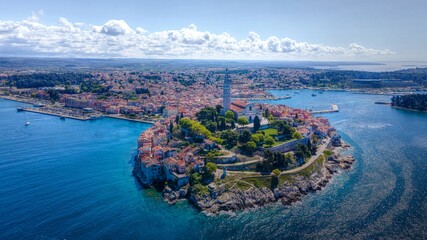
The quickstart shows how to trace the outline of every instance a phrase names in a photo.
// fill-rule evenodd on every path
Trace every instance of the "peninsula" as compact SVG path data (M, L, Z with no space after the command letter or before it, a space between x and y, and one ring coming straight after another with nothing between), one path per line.
M275 104L275 100L291 98L299 94L300 89L312 89L312 98L328 90L352 91L379 94L398 94L426 91L426 69L417 69L378 73L282 67L275 62L260 66L255 63L238 64L226 61L231 69L225 70L224 63L206 62L199 64L177 61L168 62L135 60L131 63L113 60L102 66L96 60L86 60L83 67L79 61L66 60L57 62L40 59L10 59L4 58L0 76L0 97L33 104L32 108L24 107L17 110L29 111L82 120L90 120L102 117L110 117L152 123L152 127L139 136L133 173L145 187L156 186L162 193L165 199L172 204L181 199L186 199L203 212L215 214L224 211L237 211L277 202L289 204L300 199L303 194L321 189L335 173L349 168L355 159L342 149L349 148L326 118L315 114L340 112L340 106L332 104L331 109L297 109ZM273 96L273 89L293 89L292 93L279 97ZM28 67L28 61L44 67Z
M230 101L230 79L226 70L223 91L223 101L221 105L203 107L193 115L176 114L158 121L149 129L143 132L138 139L138 153L135 159L134 174L145 187L155 185L162 190L165 200L172 204L176 203L179 199L187 199L197 208L207 214L242 210L261 206L280 201L286 205L299 201L302 195L318 190L325 186L333 174L349 168L355 159L351 155L341 156L341 150L350 146L342 142L340 136L324 117L313 117L310 112L281 105L264 104L238 100Z

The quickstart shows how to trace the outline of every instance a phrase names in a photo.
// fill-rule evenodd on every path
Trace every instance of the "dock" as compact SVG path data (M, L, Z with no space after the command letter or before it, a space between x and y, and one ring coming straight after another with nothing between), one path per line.
M66 115L58 113L47 111L42 110L34 108L22 108L22 111L26 111L31 112L48 115L54 116L63 117L71 119L80 120L82 121L94 119L92 117L78 116Z
M328 113L339 112L339 110L338 105L334 104L332 106L331 104L331 109L326 110L322 110L312 111L310 109L310 113L315 114Z

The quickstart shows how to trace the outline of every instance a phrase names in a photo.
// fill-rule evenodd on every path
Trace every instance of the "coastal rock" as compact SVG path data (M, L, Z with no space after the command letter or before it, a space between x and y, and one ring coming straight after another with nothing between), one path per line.
M274 196L276 200L280 198L280 190L277 188L275 188L274 191Z
M236 189L227 189L225 186L212 183L208 185L209 192L203 195L196 195L189 193L188 186L182 188L176 191L167 186L163 191L163 198L170 204L174 204L181 199L186 198L198 209L208 215L215 214L222 212L230 212L261 207L274 202L280 201L284 205L288 205L301 200L302 195L308 194L309 192L321 190L329 181L333 175L343 170L349 169L355 160L353 156L349 155L342 156L334 149L335 154L331 156L322 164L313 171L309 176L296 174L291 177L272 190L266 187L262 188L252 187L246 190Z
M289 205L294 202L299 201L301 198L301 193L298 187L294 186L283 186L280 188L281 196L282 196L281 201L283 205Z
M270 189L266 188L253 188L245 191L239 190L231 190L218 195L216 199L213 199L211 195L200 196L196 196L192 195L190 198L192 202L196 207L200 209L206 213L216 214L222 211L235 211L258 207L263 206L272 202L277 201L273 193Z

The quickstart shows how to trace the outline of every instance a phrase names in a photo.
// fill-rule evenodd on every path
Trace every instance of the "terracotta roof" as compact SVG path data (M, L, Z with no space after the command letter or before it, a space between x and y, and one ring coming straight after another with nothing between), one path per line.
M156 151L163 150L162 147L158 146L156 146L152 148L152 151Z
M248 103L247 101L237 100L236 100L232 102L231 105L235 105L242 108L245 108Z
M241 112L245 109L240 107L239 107L235 105L231 104L230 106L230 110L231 110L238 113L239 112Z

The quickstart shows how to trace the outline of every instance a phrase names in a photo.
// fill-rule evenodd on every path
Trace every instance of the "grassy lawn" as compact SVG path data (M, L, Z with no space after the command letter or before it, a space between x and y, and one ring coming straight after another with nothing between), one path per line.
M324 162L325 158L324 155L322 155L318 157L315 162L306 168L298 172L297 174L301 175L305 177L309 177L314 171L318 171L319 168L320 170L320 165Z
M277 129L273 128L268 128L260 131L263 131L267 134L265 135L277 135L278 133Z
M278 135L278 130L274 128L266 128L268 129L261 130L259 131L264 131L266 135L269 135L273 137ZM277 141L270 147L272 147L283 144L284 143L295 140L293 137L292 139ZM267 146L265 143L263 146L264 148L268 148L271 146Z
M243 180L249 183L252 183L255 187L260 188L265 187L270 188L271 186L271 177L269 176L267 177L253 177L243 178Z

